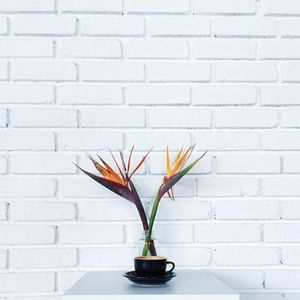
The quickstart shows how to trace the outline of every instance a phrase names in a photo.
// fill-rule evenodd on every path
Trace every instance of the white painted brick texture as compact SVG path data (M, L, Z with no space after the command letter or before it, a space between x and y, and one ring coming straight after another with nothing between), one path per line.
M111 163L107 149L128 151L134 143L136 150L133 165L154 145L151 155L134 179L147 211L165 172L165 148L168 143L172 157L181 145L197 144L192 159L208 149L208 154L174 190L176 201L162 199L154 232L159 245L159 253L175 260L177 266L211 271L240 292L242 300L294 300L300 298L300 152L300 0L27 0L1 0L0 5L0 300L59 300L62 293L86 270L125 269L132 265L132 259L138 252L137 243L142 231L135 206L104 189L77 170L73 163L77 163L89 170L93 170L84 153L100 154Z

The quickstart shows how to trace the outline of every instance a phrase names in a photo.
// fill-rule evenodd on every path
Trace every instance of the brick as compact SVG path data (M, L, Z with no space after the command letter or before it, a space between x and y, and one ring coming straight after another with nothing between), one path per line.
M2 16L0 18L0 32L1 36L3 34L7 34L8 30L8 21L6 17Z
M261 145L262 149L267 150L299 150L300 148L300 133L296 130L278 130L276 131L267 131L262 133L261 140Z
M210 32L209 19L200 17L176 16L153 16L147 19L147 25L149 32L151 36L163 37L174 36L178 37L199 36L208 36Z
M292 128L299 128L300 126L300 122L299 117L300 109L298 108L285 108L282 112L282 125L283 127Z
M7 62L3 61L1 61L0 64L0 80L7 80L8 78L8 66Z
M265 273L260 270L242 270L238 269L240 270L214 270L212 273L215 275L225 283L227 284L231 284L231 287L235 289L263 289L264 274ZM265 297L264 300L266 299Z
M163 84L135 84L126 86L126 98L128 104L137 105L141 104L144 105L169 105L174 104L181 105L190 103L190 90L188 86L183 86Z
M199 14L251 14L255 13L256 9L255 1L251 0L235 1L237 0L224 0L220 1L216 0L195 0L194 2L193 11Z
M300 217L300 212L299 207L300 209L300 204L298 200L298 198L295 199L282 201L282 217L283 219L294 220L298 220Z
M277 81L278 77L277 69L275 64L267 62L218 62L215 67L215 77L216 81L221 82L235 82L233 81L242 82L272 82Z
M282 259L283 265L287 265L291 266L300 265L300 262L298 254L300 249L296 246L287 246L282 248Z
M51 178L17 177L6 177L1 179L0 186L0 194L4 197L10 198L19 197L50 197L54 196L55 192L55 182Z
M0 4L0 11L3 12L13 13L18 12L41 12L54 11L55 6L53 0L45 0L41 1L37 0L24 1L20 0L2 0Z
M60 242L63 244L96 244L119 243L123 243L123 226L115 224L105 225L99 225L95 224L91 225L81 225L61 225L59 228Z
M0 174L5 174L7 171L7 161L5 157L0 156Z
M300 155L297 153L285 153L283 156L283 172L286 173L299 173L300 171Z
M149 150L153 147L157 150L165 150L165 145L169 145L169 149L178 149L178 145L188 145L192 142L189 134L185 132L181 132L163 131L156 132L152 131L145 131L143 132L128 132L126 135L126 147L128 148L132 146L132 145L136 145L136 149L143 150ZM164 144L160 143L164 140Z
M228 242L232 243L243 242L256 242L260 241L260 230L258 224L234 223L236 224L222 223L215 223L217 224L209 223L206 224L200 224L196 226L196 238L197 242L204 243L224 243Z
M7 267L7 252L6 250L2 250L1 248L0 253L0 269L3 269Z
M81 31L82 35L95 35L118 36L140 36L144 35L144 21L142 17L136 16L89 16L91 17L82 18L80 19Z
M118 128L131 127L145 127L145 113L144 109L138 108L133 108L120 107L116 108L103 108L95 109L97 108L87 109L83 109L80 111L81 119L81 127L114 127Z
M76 162L76 156L71 154L52 153L48 154L49 153L24 154L20 153L21 154L14 154L10 155L10 172L13 174L72 174L76 173L76 168L72 162Z
M241 37L239 36L248 37L272 37L276 36L276 24L275 20L261 18L245 17L223 18L218 18L213 21L212 26L212 31L215 36L228 37Z
M10 111L10 125L13 127L77 127L77 111L73 110L57 108L38 108L29 107L25 108L15 108Z
M126 0L125 3L125 8L128 12L133 13L171 13L169 14L178 13L185 13L189 12L189 1L185 0L166 0L162 2L158 0Z
M284 4L279 0L263 0L261 4L261 8L264 15L293 15L300 14L300 11L299 0L288 0L284 2Z
M52 132L48 132L20 130L12 130L8 131L3 129L0 133L0 140L2 141L0 146L0 150L10 150L8 151L15 150L54 150L54 135Z
M0 83L0 103L23 104L49 104L53 102L53 86L46 84L39 84L33 83L35 84L5 83Z
M216 110L215 115L216 122L215 126L218 128L275 128L278 124L278 114L276 110L269 109L255 108L224 108Z
M34 38L4 38L0 40L0 57L17 57L15 58L24 57L53 57L53 41L49 39L42 38L38 40Z
M132 204L122 198L120 201L114 200L107 202L90 202L84 201L79 204L79 219L86 221L110 221L114 220L119 221L136 221L140 219L135 207Z
M116 61L85 61L80 64L81 76L82 80L87 81L129 81L127 82L134 81L144 81L144 64L141 62ZM111 72L107 72L108 69Z
M257 134L253 132L246 131L242 131L234 130L236 131L229 130L215 131L212 130L208 131L193 131L193 138L194 142L198 145L198 149L205 150L219 150L223 151L244 150L253 150L257 149L258 145L258 141Z
M38 268L60 268L75 267L77 263L77 258L76 249L58 249L60 248L54 249L36 249L30 248L28 249L12 249L10 253L10 266L17 269Z
M256 56L256 45L254 41L248 40L222 39L224 40L218 39L212 39L206 38L208 39L201 39L192 41L191 46L191 53L192 57L199 59L254 59Z
M284 19L280 20L280 30L281 36L285 38L294 37L299 37L300 35L300 20L296 18L292 18L294 19Z
M264 247L258 246L254 247L245 246L241 247L216 247L215 256L215 261L216 265L223 266L268 266L279 265L280 262L279 249L274 247Z
M194 82L205 82L209 81L211 76L210 73L211 69L209 64L205 62L150 62L147 64L149 80L155 82L163 81L170 82L182 82L180 81L187 82L191 81Z
M191 224L161 224L156 226L157 232L156 234L157 238L161 244L171 244L175 243L178 244L193 243L194 239L194 232L193 225Z
M81 39L75 38L70 39L62 39L59 45L58 52L59 56L65 58L121 58L121 46L120 42L116 39L105 39L85 38Z
M298 62L285 62L281 64L282 81L285 82L299 82L300 80L300 63Z
M299 52L300 50L300 42L296 40L264 40L258 42L258 46L259 56L262 59L295 59L300 58Z
M296 270L267 270L265 273L265 287L268 289L281 289L292 290L299 289L300 285L300 272Z
M137 249L130 247L108 247L106 246L102 248L86 248L80 249L80 265L84 267L128 267L132 265L132 259L137 253ZM107 259L108 256L111 259Z
M296 85L276 85L271 86L267 86L261 87L260 91L261 103L263 105L270 105L274 106L287 105L300 105L299 99L300 95L300 86Z
M112 85L90 84L67 84L59 85L57 89L57 99L60 104L111 104L120 104L123 102L122 87L121 85ZM0 89L1 91L1 84Z
M10 216L12 220L19 221L65 221L74 220L76 216L75 206L73 203L63 202L41 202L43 201L35 202L31 201L29 202L10 202Z
M132 58L151 58L156 59L154 58L167 59L173 59L188 58L189 52L188 44L186 41L177 39L131 39L124 42L124 53L125 57Z
M219 200L215 202L215 213L216 219L225 220L260 220L279 219L279 204L277 201L265 200L250 200L239 199L233 200L229 199L225 199Z
M197 195L200 196L253 196L258 195L258 181L256 178L248 177L202 177L197 184Z
M157 220L194 220L211 219L211 207L209 202L205 202L193 201L186 199L176 198L176 201L170 203L170 201L162 201L159 206L159 209L156 216Z
M205 84L201 85L197 85L192 88L192 101L194 105L248 105L255 104L257 96L256 88L251 86L242 86L226 85L218 84L208 85Z
M212 255L210 247L203 247L188 245L184 245L182 246L176 245L176 247L172 246L158 246L158 252L162 255L168 257L172 261L176 261L176 266L185 267L189 267L206 266L210 264L212 259Z
M113 0L115 1L107 0L98 1L96 0L59 0L57 6L58 4L58 10L61 12L115 12L121 12L122 10L122 0Z
M299 242L300 238L299 237L300 228L300 224L294 223L281 223L283 224L277 223L269 223L264 225L264 241L267 242L277 242L290 243Z
M149 158L149 164L148 162L149 167L148 167L150 174L158 174L165 175L166 173L166 156L165 152L161 153L152 153ZM212 158L210 154L208 153L203 157L201 161L192 168L189 172L189 174L206 174L211 172L212 170ZM189 160L191 162L195 160L203 154L203 152L193 152ZM171 162L173 162L177 153L178 152L174 153L170 152L170 158Z
M55 244L55 229L53 226L35 225L26 225L0 225L0 245L34 245Z
M15 34L20 35L71 35L75 34L75 27L76 25L74 16L66 16L44 15L20 15L12 18L12 30Z
M65 131L58 132L57 137L57 144L59 150L81 150L85 151L94 150L98 151L102 149L107 149L107 147L111 148L112 150L117 149L121 149L123 146L123 134L119 132L102 132L81 130Z
M8 204L5 202L0 202L0 220L2 221L7 219L7 212Z
M86 177L64 177L59 179L59 194L64 198L107 198L118 197L117 195L102 186L90 178ZM95 171L92 173L96 173Z
M254 154L223 154L217 155L217 173L224 174L252 174L263 173L261 174L268 173L280 173L280 157L275 154L256 153Z
M195 108L169 108L153 108L149 110L149 126L152 128L209 128L211 125L211 112L209 109Z
M293 177L271 177L267 178L263 178L262 181L262 191L263 195L270 196L299 196L300 194L300 187L297 183L297 178Z
M55 292L55 273L45 272L38 273L36 272L27 272L25 273L0 273L0 280L2 283L0 287L0 293L22 293Z
M19 60L14 62L12 66L12 77L17 80L33 80L48 81L71 80L76 80L76 67L74 63L70 61L52 60Z
M0 108L0 127L6 127L7 119L7 109L4 109Z

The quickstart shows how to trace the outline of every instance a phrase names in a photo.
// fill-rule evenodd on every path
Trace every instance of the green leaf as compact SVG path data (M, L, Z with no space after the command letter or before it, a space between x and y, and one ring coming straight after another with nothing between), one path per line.
M143 225L143 229L146 230L148 229L148 223L144 208L141 201L137 191L132 181L129 181L130 186L131 190L127 187L120 184L116 182L114 182L102 177L100 177L84 170L77 165L75 164L77 168L78 168L87 175L94 180L100 184L113 192L135 204L136 207L141 220Z
M116 182L108 180L108 179L98 176L84 170L77 165L75 164L77 168L78 168L87 175L94 180L103 186L122 197L134 203L135 201L135 197L132 191L128 188Z
M137 191L132 181L130 179L129 184L134 196L134 203L136 206L141 220L143 225L143 228L145 231L148 230L148 222L147 217L145 213L145 211L139 196Z

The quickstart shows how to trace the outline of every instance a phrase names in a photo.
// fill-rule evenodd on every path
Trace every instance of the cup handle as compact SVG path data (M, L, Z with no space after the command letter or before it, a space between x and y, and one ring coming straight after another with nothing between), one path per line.
M166 271L167 274L171 273L175 268L175 263L170 261L168 261L166 262L167 266L168 264L172 265L171 269L168 271Z

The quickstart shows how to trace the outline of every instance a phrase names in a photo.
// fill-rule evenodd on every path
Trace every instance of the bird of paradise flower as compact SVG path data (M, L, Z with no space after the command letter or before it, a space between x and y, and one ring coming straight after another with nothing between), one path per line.
M152 255L157 255L154 243L151 237L154 223L157 211L161 199L166 192L170 198L174 200L173 186L195 166L203 157L207 151L206 151L198 158L184 168L193 151L195 146L191 146L186 149L182 147L180 151L177 154L172 164L171 164L168 146L166 152L166 168L167 174L163 178L163 182L159 188L156 195L148 222L144 208L138 193L132 180L133 176L140 167L142 166L152 149L147 152L147 153L137 165L131 173L131 162L134 146L130 150L129 158L126 164L123 153L119 151L122 167L121 168L111 150L110 152L117 169L117 171L110 166L98 155L99 161L88 155L89 158L95 167L102 176L98 176L84 170L75 164L80 170L103 186L122 197L133 203L136 207L142 223L145 234L145 240L142 255L146 256L149 252Z

